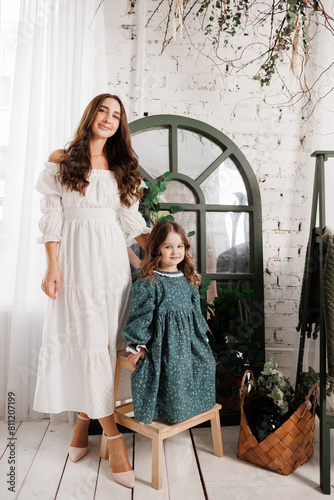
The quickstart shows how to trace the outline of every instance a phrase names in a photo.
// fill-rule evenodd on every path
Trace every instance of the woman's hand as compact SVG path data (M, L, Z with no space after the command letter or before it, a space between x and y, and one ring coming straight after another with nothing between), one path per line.
M144 359L146 354L146 350L144 348L140 348L142 349L137 353L136 354L130 353L127 358L130 364L135 368L139 359Z
M45 275L42 281L41 286L42 289L46 295L55 300L56 299L56 295L59 290L60 284L60 273L58 267L59 266L55 264L48 266Z
M129 247L127 247L127 250L130 263L134 269L138 269L139 268L142 261L137 256L133 250Z

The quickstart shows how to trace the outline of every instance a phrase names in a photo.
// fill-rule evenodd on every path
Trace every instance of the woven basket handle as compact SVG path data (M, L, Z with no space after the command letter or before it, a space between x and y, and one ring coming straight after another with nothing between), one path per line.
M240 400L242 405L244 404L244 400L245 398L246 392L244 389L244 387L247 375L250 374L251 378L253 382L253 388L256 389L255 380L253 372L250 370L246 370L243 375L242 381L241 382L241 386L239 392Z
M317 405L317 399L319 383L317 382L315 383L314 383L309 392L305 400L306 407L304 413L308 407L308 403L313 392L315 392L314 397L312 403L312 411L313 415L315 414L315 410Z

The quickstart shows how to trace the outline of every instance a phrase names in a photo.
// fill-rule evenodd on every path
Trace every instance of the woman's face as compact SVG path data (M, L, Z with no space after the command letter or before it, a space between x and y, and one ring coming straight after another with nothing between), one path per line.
M94 121L92 125L92 131L95 138L103 139L107 139L115 134L120 124L121 116L121 110L120 105L116 99L110 98L105 98L99 108L96 116Z

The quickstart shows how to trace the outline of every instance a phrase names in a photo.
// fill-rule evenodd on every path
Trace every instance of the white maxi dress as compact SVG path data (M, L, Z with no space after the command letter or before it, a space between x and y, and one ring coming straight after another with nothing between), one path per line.
M41 236L40 243L59 240L58 261L60 276L60 288L56 300L48 298L43 330L42 346L40 351L34 405L34 410L45 413L57 413L67 410L86 412L91 418L103 418L114 412L114 379L116 359L116 348L123 348L121 332L125 326L129 306L131 282L130 268L126 245L132 243L134 237L150 231L138 210L138 201L129 208L121 206L117 183L111 171L92 169L89 178L89 184L85 195L67 189L54 177L60 165L48 162L39 177L36 188L42 194L41 209L44 215L40 221Z

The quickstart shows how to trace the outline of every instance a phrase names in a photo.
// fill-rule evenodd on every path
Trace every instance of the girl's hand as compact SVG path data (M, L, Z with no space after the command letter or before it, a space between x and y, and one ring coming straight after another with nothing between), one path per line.
M41 284L41 287L44 293L51 298L55 300L56 299L56 295L59 290L60 284L60 275L59 270L57 265L52 265L54 266L48 266L44 277Z
M144 348L140 348L142 349L137 353L136 354L130 353L127 358L130 364L135 368L139 359L144 359L146 354L146 350Z

